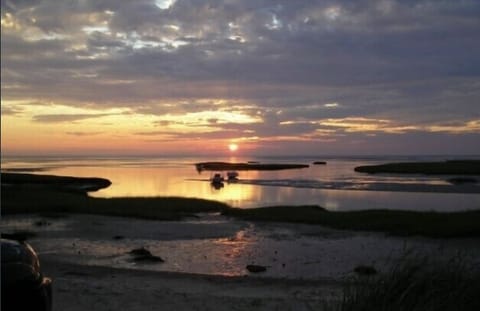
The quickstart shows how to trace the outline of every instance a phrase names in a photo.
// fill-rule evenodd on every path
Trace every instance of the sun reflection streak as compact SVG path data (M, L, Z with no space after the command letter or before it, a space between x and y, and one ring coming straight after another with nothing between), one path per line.
M255 244L254 239L251 239L250 234L254 228L252 223L248 228L237 231L234 236L227 238L221 238L213 241L213 244L225 250L224 254L218 258L220 262L218 271L223 275L228 276L234 276L241 275L243 270L240 266L239 260L247 258L253 258L253 245Z

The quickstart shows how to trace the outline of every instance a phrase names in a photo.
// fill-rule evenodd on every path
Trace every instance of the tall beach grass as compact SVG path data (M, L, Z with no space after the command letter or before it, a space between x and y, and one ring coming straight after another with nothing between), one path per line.
M460 256L448 259L422 257L417 255L407 254L394 262L389 271L372 276L356 276L354 281L345 287L342 300L336 311L464 311L480 310L480 268L472 263L468 263Z

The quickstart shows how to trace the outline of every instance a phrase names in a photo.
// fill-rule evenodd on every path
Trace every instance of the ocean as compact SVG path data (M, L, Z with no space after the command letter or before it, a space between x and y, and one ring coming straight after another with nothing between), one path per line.
M437 161L453 159L479 159L480 156L401 156L275 157L237 157L202 158L196 157L2 157L2 170L14 169L19 172L86 177L102 177L113 181L110 187L88 194L95 197L139 197L170 196L193 197L221 201L235 207L246 208L280 205L318 205L330 210L348 210L381 209L455 211L480 208L480 186L469 193L462 193L461 187L450 184L447 180L450 176L377 174L373 175L355 172L354 167L362 165L371 165L392 162L423 161ZM308 168L276 171L240 171L238 181L230 183L226 182L220 187L212 187L210 180L214 172L204 171L199 173L193 164L207 161L245 162L310 164ZM313 161L326 161L327 165L313 165Z

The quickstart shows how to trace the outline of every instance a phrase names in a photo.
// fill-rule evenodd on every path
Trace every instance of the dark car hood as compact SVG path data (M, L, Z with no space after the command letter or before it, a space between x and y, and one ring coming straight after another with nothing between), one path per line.
M0 239L1 249L1 278L2 286L6 286L24 282L38 282L41 278L39 262L38 257L31 247L31 246L26 243L3 239Z

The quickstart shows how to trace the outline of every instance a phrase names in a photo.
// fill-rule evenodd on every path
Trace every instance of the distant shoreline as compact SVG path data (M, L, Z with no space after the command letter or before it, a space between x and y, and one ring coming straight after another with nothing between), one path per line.
M448 160L450 161L436 162L400 162L377 165L371 165L355 167L354 171L359 172L372 174L381 173L410 174L441 175L480 175L480 160Z
M83 192L96 191L111 186L111 181L105 178L93 177L86 178L84 177L62 176L52 175L44 175L23 173L1 172L1 179L2 185L39 185L66 190Z
M201 172L201 171L205 170L210 171L235 170L243 171L244 170L256 170L260 171L269 170L276 170L297 169L308 168L310 165L302 164L293 164L261 163L254 162L244 163L215 162L200 162L195 164L197 171Z

